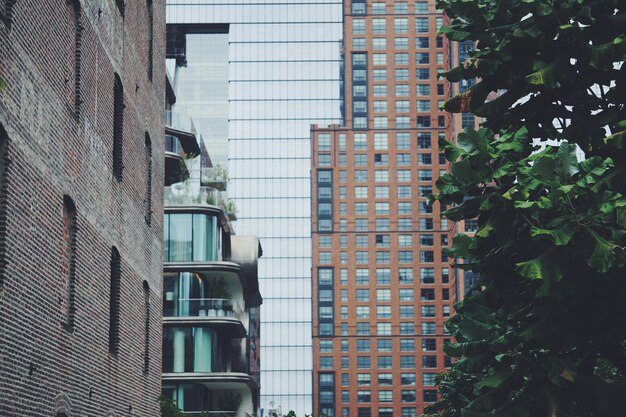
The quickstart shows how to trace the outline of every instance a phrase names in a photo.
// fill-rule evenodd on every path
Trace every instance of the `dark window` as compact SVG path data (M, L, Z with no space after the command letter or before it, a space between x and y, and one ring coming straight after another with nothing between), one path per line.
M68 196L64 196L63 201L63 221L64 231L63 229L64 241L63 247L64 255L63 261L64 277L64 286L66 294L65 306L66 310L65 326L68 331L73 331L75 314L75 264L76 248L77 218L76 209L72 199Z
M423 401L426 402L433 402L437 401L437 391L435 390L424 390L423 393Z
M151 82L153 78L153 65L154 43L154 27L153 4L153 0L147 0L148 38L148 57L147 70L148 78Z
M82 43L82 35L81 10L79 0L72 0L67 3L71 17L71 22L74 39L72 47L73 51L68 53L69 63L68 74L66 82L69 100L73 107L75 119L79 119L81 100L80 91L81 73Z
M4 21L6 26L10 29L11 24L13 19L13 7L15 4L17 0L4 0L4 10L0 10L0 16Z
M144 307L144 370L143 368L144 375L148 375L150 355L149 353L150 329L150 289L149 285L147 281L143 281Z
M113 175L118 181L122 181L123 167L123 154L122 150L123 140L123 126L124 104L124 97L123 86L120 77L115 73L114 94L114 115L113 126L114 130L113 151Z
M152 202L152 167L153 163L152 156L152 147L150 137L147 132L145 135L145 141L146 167L146 184L145 207L145 221L148 226L151 226Z
M3 284L5 268L6 240L6 190L7 186L6 177L8 161L8 136L2 125L0 123L0 288L2 288Z
M121 280L121 261L119 253L117 249L113 247L111 252L110 273L110 290L109 311L110 315L109 320L109 352L113 354L117 354L119 350L119 338L120 306Z

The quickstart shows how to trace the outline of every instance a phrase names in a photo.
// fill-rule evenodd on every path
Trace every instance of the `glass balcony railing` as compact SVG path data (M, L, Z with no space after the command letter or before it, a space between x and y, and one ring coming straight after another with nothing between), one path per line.
M165 151L168 152L174 153L178 155L180 155L182 150L182 147L178 138L174 136L170 135L165 135Z
M201 169L201 182L203 186L207 186L221 191L226 191L227 186L228 182L228 173L226 169L219 166L215 167Z
M165 119L166 125L174 129L181 131L189 132L196 135L197 133L193 120L188 114L184 113L180 113L169 110L165 110Z
M242 308L238 303L228 299L208 298L197 298L195 299L179 299L176 301L165 300L163 313L165 317L231 317L241 319Z
M178 183L164 188L164 201L166 206L173 206L182 205L186 206L193 205L199 205L223 207L224 205L220 192L216 189L209 187L198 186L192 184Z

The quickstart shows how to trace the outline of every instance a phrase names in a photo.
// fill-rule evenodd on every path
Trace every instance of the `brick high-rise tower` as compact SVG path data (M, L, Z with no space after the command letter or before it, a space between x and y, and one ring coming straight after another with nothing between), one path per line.
M434 189L436 180L446 169L446 162L438 147L438 137L452 137L453 127L452 118L437 107L449 96L449 84L437 79L437 74L450 67L450 49L447 41L436 34L444 18L431 1L350 1L344 3L344 125L312 129L314 402L314 415L325 414L330 417L410 417L421 414L425 405L436 400L435 376L444 370L449 360L442 351L443 341L449 337L443 327L457 297L455 275L441 249L448 246L453 234L452 225L441 219L439 204L429 205L426 198Z

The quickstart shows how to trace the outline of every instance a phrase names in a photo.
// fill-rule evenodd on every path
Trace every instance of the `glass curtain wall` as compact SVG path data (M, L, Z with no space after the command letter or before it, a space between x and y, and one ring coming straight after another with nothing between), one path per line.
M208 0L200 4L192 4L187 0L168 0L168 23L191 24L229 24L228 151L230 184L228 196L234 199L239 210L237 228L260 237L263 242L264 256L259 263L259 281L264 300L261 310L261 407L267 409L272 407L293 410L299 415L310 414L312 410L312 375L310 189L310 124L325 125L340 123L340 79L342 24L342 0L262 2L222 2Z

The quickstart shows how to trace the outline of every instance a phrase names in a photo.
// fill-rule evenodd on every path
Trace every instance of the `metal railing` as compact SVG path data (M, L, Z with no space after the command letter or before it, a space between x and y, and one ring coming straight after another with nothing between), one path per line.
M193 205L198 205L215 206L223 208L224 204L222 197L219 191L210 187L204 187L192 184L182 183L178 183L164 188L164 201L166 206L173 206L182 205L186 206Z
M166 126L170 126L172 128L177 130L189 132L195 135L197 134L196 128L192 118L188 114L184 113L175 112L170 110L165 110L165 120Z
M229 299L213 298L191 298L187 299L181 299L170 301L165 300L163 313L165 317L232 317L240 319L242 311L240 304Z
M174 153L178 155L180 155L182 148L182 147L178 138L174 136L170 135L165 135L165 151L168 152Z

